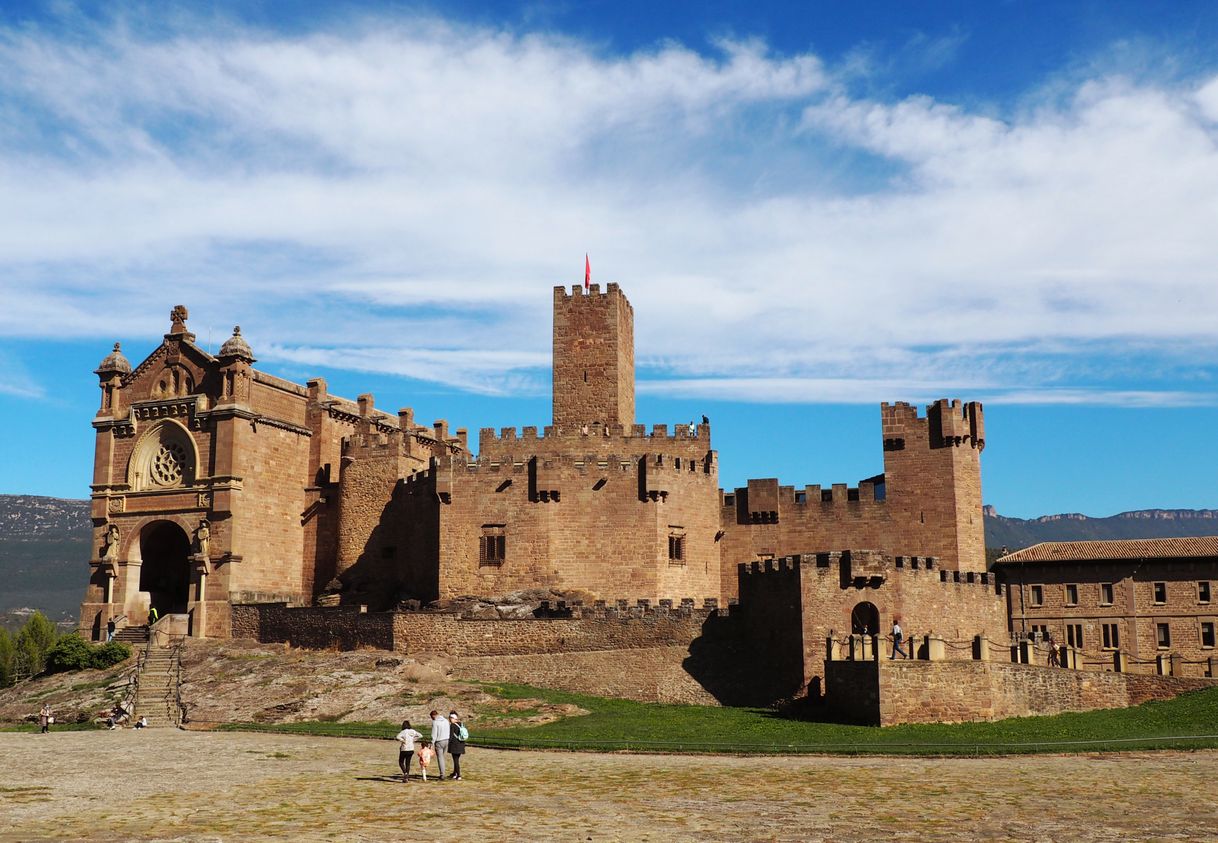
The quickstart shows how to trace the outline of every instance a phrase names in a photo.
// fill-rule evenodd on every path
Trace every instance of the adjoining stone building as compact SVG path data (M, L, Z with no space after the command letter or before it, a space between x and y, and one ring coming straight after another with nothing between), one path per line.
M1084 661L1111 668L1114 652L1127 654L1130 670L1149 670L1161 657L1177 659L1169 668L1174 675L1212 677L1218 622L1218 537L1202 537L1041 543L1006 555L995 562L995 569L1008 585L1007 601L1012 631L1044 641L1050 635L1057 644L1080 650Z
M392 415L377 409L370 394L353 401L330 395L322 378L299 385L254 369L254 352L238 329L214 357L195 344L183 307L173 308L171 328L159 346L134 369L117 348L97 369L102 390L92 491L96 554L80 620L82 631L98 636L111 615L142 624L151 610L185 615L192 635L229 636L233 605L260 603L311 604L319 598L383 610L409 600L430 601L540 589L610 600L730 603L737 598L737 564L849 547L902 557L935 557L938 569L980 574L984 567L979 455L985 444L981 405L939 401L921 415L908 404L881 405L885 473L850 487L782 487L776 479L752 480L732 493L720 491L709 422L647 427L634 422L633 308L616 283L605 288L554 288L553 422L550 426L480 430L475 457L465 429L417 425L408 407Z

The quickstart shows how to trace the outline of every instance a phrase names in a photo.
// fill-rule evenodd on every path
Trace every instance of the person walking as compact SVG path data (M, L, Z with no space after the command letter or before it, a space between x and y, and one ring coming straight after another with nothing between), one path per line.
M412 728L409 719L402 722L401 731L397 734L396 739L400 745L398 764L402 772L402 782L408 781L409 768L415 748L415 741L422 739L422 734Z
M113 641L117 624L116 617L111 616L108 621L106 626L107 632L107 637L106 639L107 643Z
M449 779L458 781L462 779L460 766L461 756L466 752L466 740L468 736L468 732L462 724L456 710L449 713L450 729L450 735L447 749L452 757L453 771Z
M439 780L443 782L446 772L445 753L447 753L451 730L448 718L441 716L438 711L434 710L430 714L432 719L431 730L431 742L435 752L439 769Z
M892 651L890 655L890 660L896 658L896 654L900 653L905 659L909 659L909 654L906 650L902 649L903 632L899 623L899 619L894 619L892 633Z
M40 710L39 717L40 733L48 733L50 725L54 722L53 713L49 703L44 703Z

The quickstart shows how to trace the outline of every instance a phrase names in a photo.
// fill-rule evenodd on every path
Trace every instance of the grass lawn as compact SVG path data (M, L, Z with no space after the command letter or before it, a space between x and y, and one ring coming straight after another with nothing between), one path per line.
M524 686L485 684L484 689L504 699L537 699L551 703L571 703L591 713L536 726L471 731L470 747L627 751L796 754L803 753L962 755L1207 748L1218 748L1218 688L1186 694L1170 701L1149 703L1131 708L1013 719L990 723L910 725L881 728L852 726L787 719L765 709L653 704L586 696ZM360 723L307 722L275 725L244 723L226 724L223 729L267 731L317 735L390 738L398 731L398 723L383 721Z

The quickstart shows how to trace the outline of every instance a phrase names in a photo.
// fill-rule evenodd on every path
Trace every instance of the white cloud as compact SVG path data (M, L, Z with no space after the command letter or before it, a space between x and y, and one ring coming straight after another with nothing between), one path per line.
M544 389L551 284L578 281L584 251L592 254L594 280L620 280L635 306L638 358L673 388L710 398L828 401L982 392L1024 400L1190 401L1178 348L1191 347L1188 365L1207 373L1218 367L1218 220L1218 78L1177 86L1101 75L1078 84L1070 95L977 112L922 96L895 102L859 98L813 54L773 57L760 42L727 42L712 56L673 43L619 57L573 39L398 17L358 20L342 33L293 36L187 22L158 37L122 22L70 32L13 28L0 37L0 336L80 335L157 338L169 304L191 303L195 328L241 322L261 358L407 375L489 393ZM828 181L821 174L829 145L892 177ZM1140 348L1137 365L1120 356L1126 343Z

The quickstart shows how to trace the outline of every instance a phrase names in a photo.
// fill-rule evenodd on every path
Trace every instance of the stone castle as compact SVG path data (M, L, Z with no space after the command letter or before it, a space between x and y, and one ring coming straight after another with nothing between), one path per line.
M81 616L82 629L96 632L113 613L140 622L149 612L190 614L192 635L226 636L233 604L279 601L308 606L328 587L341 600L384 609L406 600L429 601L542 589L611 598L736 601L738 564L828 548L867 548L898 556L934 556L942 568L979 572L985 570L979 458L985 442L980 404L940 401L921 416L908 404L882 405L884 473L851 486L794 488L761 478L733 491L720 490L710 423L646 426L635 423L633 309L618 285L554 290L552 425L480 431L476 457L471 453L465 428L417 424L409 407L392 415L375 408L371 394L352 401L330 395L323 379L294 384L255 369L254 353L238 328L214 357L198 346L179 306L161 345L133 369L117 347L97 368L102 390L92 496L98 553Z
M1036 655L1011 637L1027 625L1023 585L1012 589L986 566L980 474L985 438L981 404L939 400L922 413L906 403L881 404L883 473L856 483L797 488L765 477L729 491L720 488L709 420L648 428L635 422L633 309L617 284L553 291L553 419L549 426L481 430L475 455L465 428L417 424L410 408L384 413L367 393L353 401L331 395L322 378L297 385L254 368L254 350L237 328L214 356L198 346L179 305L161 344L134 369L116 346L96 370L101 388L92 489L95 554L80 619L81 634L100 640L110 617L138 626L158 614L192 637L247 637L312 646L368 646L456 654L474 678L548 684L591 693L673 701L763 704L802 697L828 700L847 719L879 723L987 717L1124 704L1161 693L1161 686L1124 677L1097 683L1030 675ZM463 615L471 600L490 607L522 592L551 598L522 615ZM917 661L881 663L882 633L900 618ZM1197 666L1157 672L1210 677L1214 617L1200 621ZM1038 631L1059 628L1081 654L1085 627L1064 617L1037 619ZM1218 576L1214 557L1179 567L1181 577ZM1102 567L1035 575L1086 580ZM1031 575L1035 568L1006 565L1007 581Z

